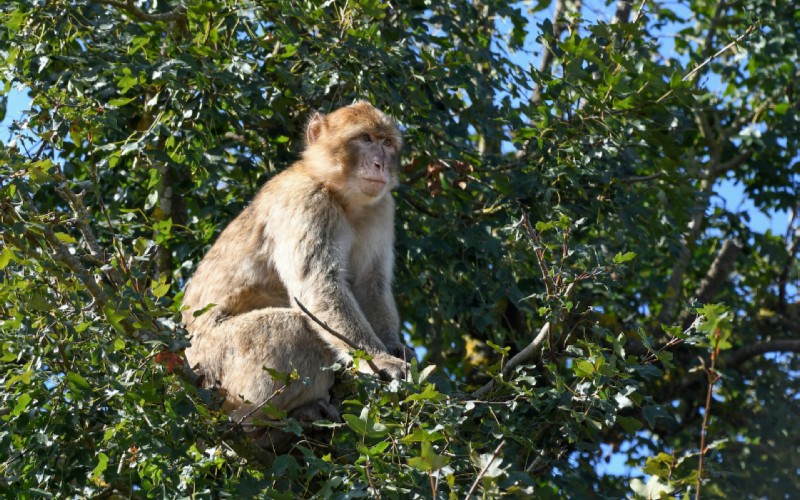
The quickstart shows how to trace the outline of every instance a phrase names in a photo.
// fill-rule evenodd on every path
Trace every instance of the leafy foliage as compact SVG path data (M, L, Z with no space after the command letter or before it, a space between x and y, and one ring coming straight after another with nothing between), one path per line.
M789 498L798 488L798 359L800 339L798 192L798 42L800 18L790 2L690 2L676 6L619 2L616 14L557 0L554 20L544 18L549 4L479 1L384 3L372 0L350 2L191 0L184 2L85 0L13 1L0 5L0 118L13 95L28 95L31 109L9 119L0 156L0 420L0 490L25 497L46 496L408 496L649 497L692 494ZM343 422L304 427L289 419L264 423L299 438L291 453L277 456L252 449L238 427L219 410L219 395L199 388L181 353L189 341L179 320L181 289L213 239L270 177L297 157L305 121L313 110L330 110L362 97L400 119L407 142L398 201L396 292L408 339L425 354L408 381L385 384L342 370ZM786 234L754 230L747 211L720 203L718 192L737 184L758 210L790 213ZM603 467L611 457L623 459L630 473Z

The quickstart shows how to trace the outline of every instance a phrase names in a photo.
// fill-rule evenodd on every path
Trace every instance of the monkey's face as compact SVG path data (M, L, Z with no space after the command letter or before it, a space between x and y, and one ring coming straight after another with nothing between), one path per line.
M397 145L391 137L387 137L373 130L369 132L365 131L349 142L348 149L348 164L354 168L351 177L356 183L362 194L368 197L379 198L397 185L396 167Z
M352 105L342 108L327 116L315 115L308 126L307 133L308 147L304 156L320 177L327 180L327 184L352 203L369 205L382 198L398 184L397 167L402 140L396 125L392 119L364 101L360 101Z

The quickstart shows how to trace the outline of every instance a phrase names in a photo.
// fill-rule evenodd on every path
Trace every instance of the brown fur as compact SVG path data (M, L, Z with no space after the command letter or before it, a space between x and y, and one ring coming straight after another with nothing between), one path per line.
M402 140L394 121L365 102L359 102L324 116L316 114L308 124L307 143L302 159L265 184L251 204L226 228L201 263L185 291L183 316L193 344L186 352L188 360L202 371L208 384L220 387L227 395L225 409L242 416L271 396L281 387L263 370L264 366L286 373L296 370L311 383L294 382L269 403L297 415L321 415L311 407L321 408L324 415L330 415L329 394L334 374L321 370L336 360L350 362L352 347L324 330L297 309L295 297L320 320L374 357L374 365L392 377L402 377L407 364L397 357L407 353L399 338L399 320L391 289L393 261L393 228L394 202L389 192L397 183L397 160ZM216 305L197 319L192 313L212 303Z

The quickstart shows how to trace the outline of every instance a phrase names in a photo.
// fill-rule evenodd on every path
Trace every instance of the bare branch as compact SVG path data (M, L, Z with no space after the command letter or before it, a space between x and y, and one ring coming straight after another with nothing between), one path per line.
M144 12L135 5L132 0L119 1L115 0L92 0L96 3L116 7L123 10L137 19L141 21L149 22L172 21L181 21L186 19L186 8L181 4L171 11L163 13L155 14Z
M618 179L618 181L623 183L630 184L646 182L660 178L664 176L664 172L658 172L653 174L642 176L635 176L624 178Z
M616 10L613 18L612 19L611 24L620 23L628 23L632 6L632 0L618 0L616 6Z
M551 322L546 322L540 331L531 343L509 360L501 372L503 377L506 378L511 374L516 367L540 356L542 350L551 330ZM478 398L482 397L491 392L495 385L494 381L490 381L483 386L472 393L474 397Z
M798 211L795 209L791 209L786 233L784 238L786 242L787 252L787 259L781 271L778 281L779 304L781 312L785 312L787 305L787 285L789 280L789 276L791 268L796 261L795 256L800 248L800 228L795 228L795 223Z
M701 69L723 53L725 52L733 46L737 44L757 29L757 25L751 25L745 32L712 55L708 57L701 63L683 77L681 81L687 81ZM720 5L724 3L720 1Z
M753 155L753 151L747 151L726 162L716 165L711 173L715 178L725 173L738 167L742 164L749 160Z
M69 187L64 179L60 186L54 188L57 194L66 201L75 214L77 226L83 236L92 257L103 264L106 264L106 257L98 242L95 234L88 222L89 218L89 214L83 202L83 194L78 195ZM126 283L122 276L116 268L112 267L107 271L113 283L120 289Z
M341 341L354 350L363 350L360 346L354 345L352 341L343 335L330 328L327 324L323 322L314 315L295 297L294 298L296 303L303 313L307 315L312 320L326 331ZM370 368L375 374L380 376L380 371L372 360L365 360Z
M721 357L722 367L726 369L736 368L745 362L757 356L771 352L783 352L800 353L800 339L776 339L749 345L725 354Z
M722 247L694 295L697 301L704 303L709 302L725 280L729 275L736 259L743 248L742 244L736 239L730 239L725 241Z
M464 498L466 500L470 497L481 480L488 470L492 463L495 459L505 444L505 440L502 440L493 452L491 457L476 477L474 481L469 490Z

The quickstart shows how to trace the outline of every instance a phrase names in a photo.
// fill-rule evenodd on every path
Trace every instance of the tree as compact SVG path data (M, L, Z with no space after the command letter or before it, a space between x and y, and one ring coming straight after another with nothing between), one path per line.
M475 2L328 2L303 0L150 2L105 0L14 1L0 7L2 111L13 87L31 96L31 110L15 118L0 157L0 271L1 489L22 495L99 496L267 495L272 496L468 496L529 495L544 497L696 495L789 498L798 488L798 353L800 340L798 184L798 41L800 20L791 2L688 2L674 7L620 0L612 13L602 3L554 2L552 20L543 12L551 3ZM201 388L181 352L189 340L178 320L182 287L214 238L265 181L295 158L304 122L313 110L334 108L363 97L400 119L405 134L404 181L398 191L396 292L408 338L426 354L408 382L385 384L342 371L343 421L304 428L290 419L268 424L301 436L291 453L275 456L249 447L238 426L219 411L219 395ZM734 183L757 210L789 214L785 234L754 230L747 211L720 203L720 187ZM598 466L612 454L624 457L629 473L598 473Z

